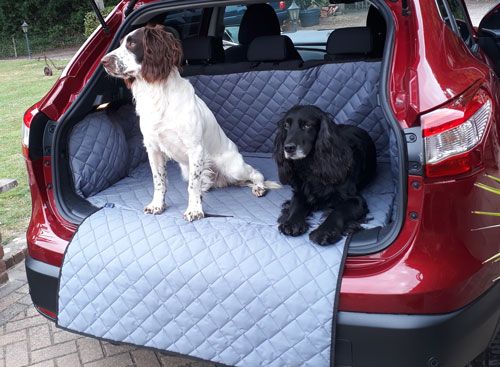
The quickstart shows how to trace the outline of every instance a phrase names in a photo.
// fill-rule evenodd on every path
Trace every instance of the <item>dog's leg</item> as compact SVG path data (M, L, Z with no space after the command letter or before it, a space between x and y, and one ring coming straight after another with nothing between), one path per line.
M281 211L280 215L277 221L278 221L279 224L281 224L285 223L288 219L289 217L291 200L287 200L282 204Z
M184 214L184 218L188 221L193 221L204 217L201 200L202 192L202 175L205 167L203 147L202 146L191 149L188 154L189 156L189 170L188 193L188 206Z
M347 199L335 207L333 211L329 214L325 220L318 228L311 232L309 236L310 240L320 245L325 245L332 244L340 240L347 226L352 227L354 222L361 220L365 217L368 211L366 202L362 196L356 196Z
M230 183L249 183L253 194L258 197L263 196L266 192L266 187L263 174L245 162L241 154L237 151L226 151L216 162L217 168L221 174L225 176Z
M281 233L291 236L298 236L304 234L308 230L309 226L307 222L307 218L310 214L311 210L304 197L301 192L295 192L291 200L283 205L281 215L278 221L280 223L278 228Z
M153 177L154 191L153 198L150 204L149 204L144 208L144 212L148 214L161 214L165 209L165 195L167 188L167 184L168 184L165 165L166 163L166 156L160 151L147 146L148 157Z

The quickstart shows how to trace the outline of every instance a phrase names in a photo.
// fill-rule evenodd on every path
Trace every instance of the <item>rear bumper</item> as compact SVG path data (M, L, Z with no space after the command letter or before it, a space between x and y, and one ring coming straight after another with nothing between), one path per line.
M457 311L447 314L427 315L372 314L340 311L338 315L335 367L367 367L382 366L386 367L439 366L462 367L484 350L499 330L500 312L500 282L496 282L485 294L471 304ZM33 259L28 256L26 260L26 270L32 299L35 305L56 313L57 308L57 299L59 268Z

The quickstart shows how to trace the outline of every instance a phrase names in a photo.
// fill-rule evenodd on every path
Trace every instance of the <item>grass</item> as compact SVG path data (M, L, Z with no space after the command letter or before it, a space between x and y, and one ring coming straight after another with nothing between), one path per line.
M2 241L7 241L15 235L25 231L29 220L31 209L31 199L27 180L27 176L24 159L21 152L21 126L23 115L26 109L38 101L52 86L61 72L54 69L54 76L48 77L43 75L44 62L32 60L14 60L12 61L0 61L0 178L15 178L18 182L18 187L5 193L0 194L0 230L2 234ZM56 66L65 63L60 61L56 62Z

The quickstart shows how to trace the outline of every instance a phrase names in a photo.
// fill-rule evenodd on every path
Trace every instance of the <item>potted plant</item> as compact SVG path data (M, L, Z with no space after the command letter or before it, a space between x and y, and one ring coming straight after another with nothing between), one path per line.
M299 15L300 22L302 27L308 27L318 25L321 11L317 3L319 1L307 0L300 0L296 2L301 8Z

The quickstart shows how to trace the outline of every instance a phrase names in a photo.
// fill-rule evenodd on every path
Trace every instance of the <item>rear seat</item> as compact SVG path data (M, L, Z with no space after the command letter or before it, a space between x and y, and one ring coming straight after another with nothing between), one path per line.
M369 27L350 27L337 29L331 33L327 41L326 52L323 60L312 60L304 62L289 37L284 35L264 36L258 37L252 41L248 48L246 61L235 63L225 63L222 39L214 37L192 37L182 41L184 50L185 64L183 71L183 76L206 75L215 75L239 73L250 71L275 70L301 70L319 66L326 63L341 63L361 61L370 61L379 60L373 58L373 33Z
M373 38L371 30L367 27L349 27L347 28L339 28L331 33L327 41L325 61L342 62L349 62L368 60L373 49Z
M276 120L295 104L313 104L332 114L337 122L359 126L370 132L376 143L379 156L387 159L389 141L388 126L376 122L385 120L377 99L380 70L380 60L371 58L371 31L367 28L338 29L329 37L325 59L308 62L303 62L289 38L285 36L265 36L255 39L248 48L248 62L230 63L216 62L222 59L212 56L220 54L220 43L211 41L207 38L188 42L203 42L194 53L185 49L187 64L184 69L184 76L188 77L200 98L205 101L230 139L236 142L243 152L268 152L272 150L272 139ZM258 130L263 133L250 135L249 132Z
M194 37L183 40L185 63L183 70L183 76L206 75L215 75L237 73L252 71L275 69L282 70L292 70L299 69L303 63L301 56L295 48L291 39L286 36L278 35L280 36L264 36L256 38L248 47L247 58L250 61L246 61L235 63L224 63L224 55L222 47L222 41L214 37Z
M273 69L273 67L280 69L286 68L293 69L297 69L302 65L303 61L300 55L296 49L291 39L288 36L280 35L278 36L265 36L256 38L249 46L247 56L248 61L258 64L254 70L258 70L262 68L266 69Z
M184 62L183 75L187 76L203 74L206 66L224 62L224 57L225 57L222 40L223 39L210 36L202 36L198 37L192 37L182 40Z

